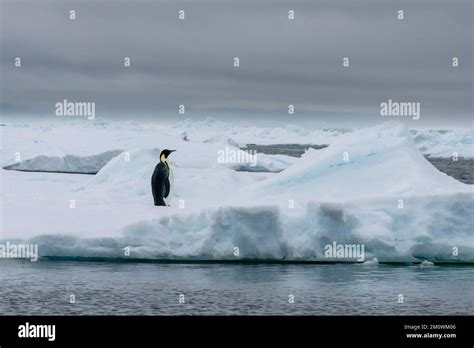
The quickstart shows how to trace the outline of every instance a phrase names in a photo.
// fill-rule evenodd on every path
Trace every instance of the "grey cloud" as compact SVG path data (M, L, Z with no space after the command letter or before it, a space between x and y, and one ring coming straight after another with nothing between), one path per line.
M50 115L56 102L64 98L96 101L99 114L124 118L157 117L164 120L175 119L178 104L186 104L189 115L211 114L224 117L237 117L251 120L259 116L284 121L287 116L284 111L290 102L297 106L298 114L292 121L330 118L330 122L347 126L378 122L378 104L388 98L421 102L423 117L414 127L470 126L472 121L472 33L473 29L472 2L468 0L447 1L320 1L218 0L176 1L24 1L2 0L1 5L1 67L2 113L8 116L17 114ZM454 70L450 65L452 56L459 57L461 66ZM125 55L132 58L132 67L127 69L121 64ZM405 11L406 19L402 22L395 19L398 8ZM177 21L178 9L186 9L186 21ZM77 21L70 21L67 17L69 9L76 9ZM23 65L20 69L12 67L15 56L21 57ZM287 21L288 9L296 10L296 21ZM240 57L241 67L235 70L231 64L234 56ZM342 59L345 55L350 58L350 69L342 68Z

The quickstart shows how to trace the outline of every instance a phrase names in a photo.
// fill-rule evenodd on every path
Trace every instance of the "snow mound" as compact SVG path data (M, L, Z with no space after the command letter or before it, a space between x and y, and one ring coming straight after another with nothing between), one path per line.
M101 170L110 160L122 152L122 150L112 150L97 155L87 156L67 155L63 157L51 156L46 156L42 155L3 167L3 169L36 172L74 173L87 174L95 174Z
M129 152L127 158L120 156L116 157L109 162L93 179L88 182L86 186L88 190L101 191L108 191L109 194L120 193L124 193L124 197L140 196L149 192L151 185L151 176L158 161L161 149L157 148Z
M391 122L340 136L338 142L326 148L319 150L311 149L304 154L301 159L280 174L250 188L258 200L266 200L270 195L285 203L289 200L302 201L314 200L341 201L364 197L375 197L391 195L401 198L407 195L416 194L431 194L451 192L462 192L469 190L469 186L461 183L453 178L439 171L420 154L414 145L408 130L401 124Z
M202 208L211 205L217 205L222 204L234 195L236 187L248 186L258 181L260 177L237 172L232 164L221 165L216 162L217 151L201 151L202 157L179 148L169 159L170 165L174 174L174 189L172 193L173 197L185 200L188 207L196 206ZM151 176L155 167L159 160L160 148L150 148L130 151L127 161L122 155L111 160L101 171L85 184L77 187L75 191L80 191L89 196L94 195L121 200L130 204L135 199L140 199L140 204L150 205L151 199ZM259 157L262 168L268 171L274 168L280 169L292 163L281 160ZM218 145L213 145L211 150L220 149Z

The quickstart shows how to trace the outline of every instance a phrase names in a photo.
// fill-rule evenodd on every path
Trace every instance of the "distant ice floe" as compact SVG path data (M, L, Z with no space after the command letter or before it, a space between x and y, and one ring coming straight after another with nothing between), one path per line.
M358 131L354 129L341 129L337 128L315 129L314 130L299 126L290 125L279 127L270 127L266 128L253 126L246 126L220 121L209 117L201 121L185 120L172 125L168 131L172 134L185 131L190 139L198 142L207 141L211 142L221 138L226 142L240 145L251 144L267 145L272 144L312 144L316 145L331 144L339 141L338 136ZM455 129L453 130L412 130L411 132L416 148L424 155L428 155L432 157L452 157L455 152L460 157L470 158L474 157L474 146L473 129Z
M83 174L95 174L113 158L119 155L123 150L112 150L97 155L87 156L67 155L63 157L51 156L46 156L42 155L16 163L8 165L3 167L4 169L13 170L35 172L72 173Z
M345 133L349 130L339 129L320 129L312 130L301 126L289 125L278 127L272 127L266 128L254 126L248 126L220 121L210 117L200 121L196 121L189 119L184 120L172 125L169 129L170 134L179 134L185 131L190 141L199 142L212 142L221 141L242 147L246 144L258 144L262 145L277 144L307 144L327 144L332 143L337 136Z
M419 266L421 267L419 268L433 267L434 265L434 263L430 261L426 260L423 260L425 261L421 262Z
M428 155L432 157L452 157L455 152L458 157L463 157L470 158L474 157L474 146L473 129L459 129L457 130L412 130L413 139L415 144L419 151L425 155Z
M377 258L373 258L372 260L368 260L364 262L363 263L364 266L377 266L379 263Z

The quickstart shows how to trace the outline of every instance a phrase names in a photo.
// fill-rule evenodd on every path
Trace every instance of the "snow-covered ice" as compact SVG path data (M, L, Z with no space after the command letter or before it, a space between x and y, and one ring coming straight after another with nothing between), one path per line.
M1 127L2 145L0 163L4 166L15 164L15 154L21 154L22 165L34 163L34 168L50 169L62 163L50 158L96 156L108 151L120 150L94 176L50 173L37 173L1 170L1 240L38 242L40 255L51 256L206 259L232 260L236 258L325 261L323 246L331 242L365 244L365 260L401 262L427 260L433 262L474 262L474 198L472 186L461 183L439 171L426 160L417 148L421 141L401 125L392 122L354 131L313 131L296 127L269 129L247 128L249 129L209 120L203 123L187 121L168 127L128 123L92 123L70 122L61 126L7 124ZM308 151L300 158L258 154L257 167L266 172L251 172L248 164L220 163L216 160L218 152L226 147L239 151L237 144L256 143L282 143L282 138L288 143L330 144L326 149ZM175 174L175 191L171 207L153 207L150 186L151 174L162 148L177 149L170 158ZM457 147L454 137L445 147ZM125 247L130 247L131 256L124 256ZM468 136L463 133L462 142L469 144ZM76 208L69 208L73 199Z

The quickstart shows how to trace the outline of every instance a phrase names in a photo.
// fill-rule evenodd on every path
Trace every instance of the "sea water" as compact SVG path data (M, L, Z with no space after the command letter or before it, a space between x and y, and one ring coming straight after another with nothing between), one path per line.
M410 315L474 315L474 265L437 265L425 267L409 264L367 266L359 264L276 264L256 263L242 264L220 263L211 264L199 263L137 263L103 262L1 260L0 265L0 315Z

